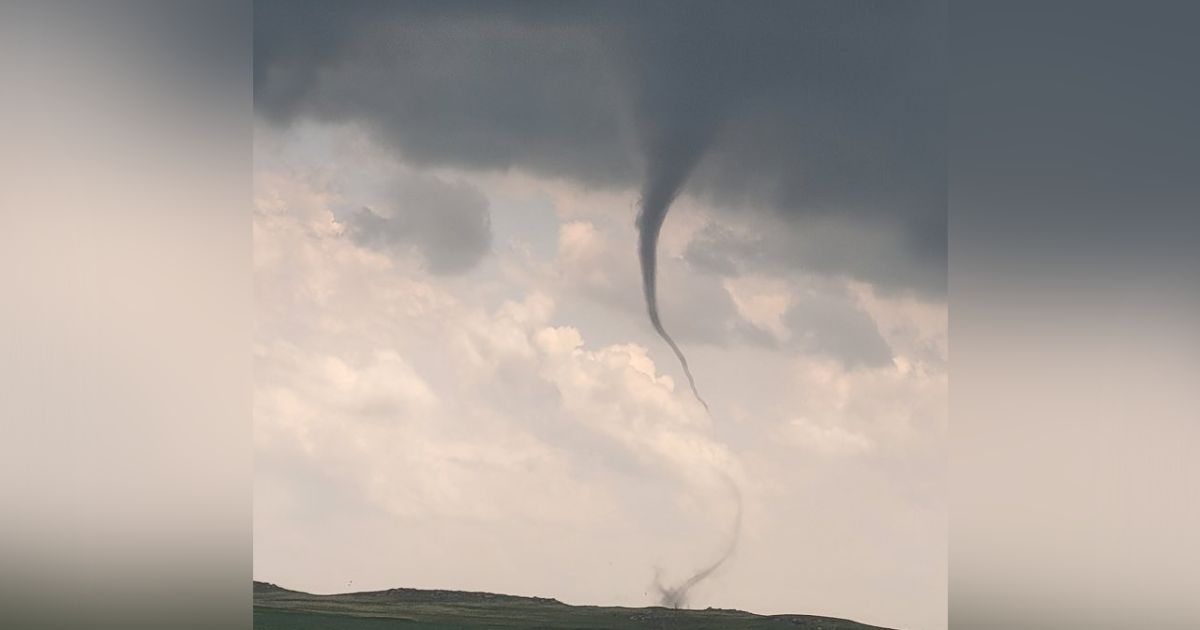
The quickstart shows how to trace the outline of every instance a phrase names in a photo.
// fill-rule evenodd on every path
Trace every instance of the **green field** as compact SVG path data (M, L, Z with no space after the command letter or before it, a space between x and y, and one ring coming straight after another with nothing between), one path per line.
M331 595L314 595L284 589L270 584L254 582L254 627L258 630L419 630L490 629L599 630L645 629L748 630L788 628L806 630L882 630L876 627L840 619L801 615L762 616L741 611L716 609L696 610L677 610L658 607L636 608L567 605L552 599L451 591L404 589Z

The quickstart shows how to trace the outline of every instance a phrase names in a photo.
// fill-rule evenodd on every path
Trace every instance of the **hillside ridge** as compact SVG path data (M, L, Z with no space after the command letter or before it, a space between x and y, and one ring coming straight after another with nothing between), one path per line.
M573 605L550 598L455 590L403 588L322 595L307 593L256 580L254 584L254 627L258 630L299 630L332 628L350 630L447 630L451 628L476 629L604 630L685 628L697 630L753 630L784 627L802 630L889 630L844 619L800 614L762 615L734 609L674 609L658 606L640 607Z

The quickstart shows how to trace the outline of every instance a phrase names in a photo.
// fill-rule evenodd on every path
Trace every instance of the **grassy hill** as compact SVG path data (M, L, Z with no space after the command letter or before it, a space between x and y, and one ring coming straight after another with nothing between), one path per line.
M268 583L254 582L254 629L259 630L437 630L470 629L609 630L640 629L748 630L771 629L824 630L883 630L877 627L840 619L802 615L758 615L732 609L677 610L658 607L636 608L567 605L553 599L455 591L403 589L330 595L314 595L286 589Z

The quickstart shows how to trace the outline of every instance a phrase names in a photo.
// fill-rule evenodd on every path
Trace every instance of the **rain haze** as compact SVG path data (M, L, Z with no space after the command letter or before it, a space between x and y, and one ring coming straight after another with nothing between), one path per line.
M255 578L318 593L410 587L473 590L557 598L571 604L669 605L838 616L893 628L946 628L945 454L947 369L944 6L938 2L255 2Z

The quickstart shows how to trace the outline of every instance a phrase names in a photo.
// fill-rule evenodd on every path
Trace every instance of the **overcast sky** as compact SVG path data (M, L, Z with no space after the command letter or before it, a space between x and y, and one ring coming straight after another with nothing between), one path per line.
M256 578L315 593L413 586L548 596L579 604L654 605L654 572L676 581L720 557L733 531L737 500L724 478L735 480L745 509L733 558L692 593L691 606L834 615L897 628L945 629L946 272L941 8L938 4L883 2L703 3L258 3L255 22ZM686 180L662 230L657 289L663 321L684 350L711 414L694 399L672 354L645 316L634 223L646 178L681 167Z

